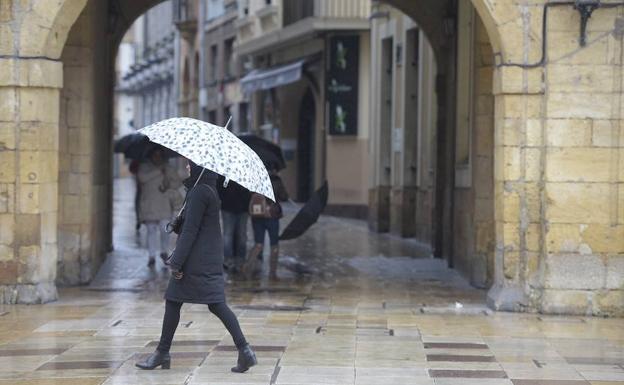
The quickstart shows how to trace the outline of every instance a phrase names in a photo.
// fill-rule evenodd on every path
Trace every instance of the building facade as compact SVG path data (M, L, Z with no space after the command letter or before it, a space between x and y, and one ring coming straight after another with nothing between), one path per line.
M239 52L252 59L241 85L253 88L252 107L252 129L261 128L294 154L306 153L288 127L309 127L314 116L315 142L327 155L306 163L314 165L314 185L330 179L332 205L370 205L377 227L410 231L431 244L432 251L489 288L488 302L493 309L555 313L621 315L624 311L624 203L622 159L624 9L618 1L564 3L500 0L390 0L368 4L362 17L306 17L286 26L283 20L296 20L302 15L350 10L351 1L315 0L286 11L281 2L251 1L238 7L244 16L236 21ZM160 1L150 0L123 1L61 0L52 2L4 1L0 4L0 154L0 286L2 302L36 303L57 298L55 282L79 282L93 275L110 246L112 173L114 55L130 23ZM391 150L391 179L383 182L380 172L351 168L383 153L367 113L373 106L369 98L362 98L370 74L384 72L369 68L373 59L359 64L358 103L358 135L349 135L350 106L340 99L341 93L351 91L348 74L331 82L321 78L326 71L339 70L349 61L353 40L332 40L333 30L359 36L360 58L376 46L387 55L374 59L393 67L405 61L407 50L370 33L371 24L388 22L378 17L388 3L409 16L427 38L435 59L435 139L435 144L434 192L420 191L408 179L411 163L405 146L408 124L400 124L401 111L379 110L379 122L388 125L390 111L397 152ZM395 208L416 194L433 194L431 221L423 219L425 231L404 221ZM277 102L297 100L310 89L316 113L299 115L300 106L285 108ZM260 71L274 69L299 80L277 87L281 82ZM408 81L394 84L394 103L399 106L400 87L419 89ZM280 44L284 36L294 36L306 44ZM395 40L403 39L405 27L396 26ZM290 177L290 190L298 191L297 177ZM298 155L291 155L289 170L300 169L292 163ZM318 122L331 114L332 118L322 127ZM313 56L321 51L321 69ZM325 114L321 103L334 105ZM394 77L401 76L401 68L393 68ZM579 33L586 20L586 36ZM420 210L407 205L407 213ZM321 95L331 89L331 98Z
M132 96L135 101L135 111L131 126L138 129L154 122L177 115L178 107L176 102L178 93L175 80L176 76L176 47L179 43L174 23L174 12L173 1L165 1L151 9L137 19L126 35L132 35L132 49L134 53L134 61L128 70L124 72L117 88L119 94ZM124 51L119 51L118 60L123 57ZM123 44L119 48L126 48ZM125 124L129 122L119 122Z
M242 65L235 50L236 38L235 22L238 17L238 1L228 0L205 0L201 32L202 36L202 77L200 77L200 106L202 119L216 124L223 125L231 118L229 129L236 133L249 132L249 106L248 99L241 93L239 78L242 71Z
M239 4L239 18L236 22L237 34L237 50L247 74L241 80L242 91L251 99L251 128L262 136L280 144L284 151L288 167L281 172L287 188L294 199L305 202L313 191L327 179L329 186L329 213L353 216L362 218L366 216L367 204L368 166L367 157L370 126L367 114L370 101L368 76L370 59L369 15L371 5L365 0L325 1L271 1L252 0Z

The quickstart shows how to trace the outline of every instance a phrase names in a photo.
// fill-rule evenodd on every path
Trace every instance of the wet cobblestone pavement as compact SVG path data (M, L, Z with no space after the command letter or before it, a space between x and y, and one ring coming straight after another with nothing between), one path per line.
M227 286L228 298L258 356L259 364L244 375L229 373L237 356L231 340L218 320L202 305L185 305L174 344L171 370L139 371L133 365L138 357L153 350L159 335L164 308L162 295L169 274L161 265L148 270L146 250L137 247L129 180L117 181L116 198L115 252L111 254L93 283L85 287L60 289L60 300L44 306L0 306L0 385L191 384L353 384L360 385L415 384L624 385L624 320L583 317L565 317L490 312L484 305L485 291L473 289L453 271L434 259L418 244L390 236L370 233L362 222L325 217L301 239L282 244L283 263L278 273L284 278L279 283L231 281ZM306 270L309 274L296 274L291 270Z

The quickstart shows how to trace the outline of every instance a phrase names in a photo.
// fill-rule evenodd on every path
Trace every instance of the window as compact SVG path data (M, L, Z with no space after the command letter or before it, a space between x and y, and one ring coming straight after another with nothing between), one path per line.
M181 22L189 20L190 16L190 7L188 3L188 0L178 0L174 3L175 11L175 17L177 22Z
M304 0L284 0L283 5L283 22L285 26L295 23L306 18L314 16L314 1Z
M238 3L235 1L234 1L227 3L225 6L225 13L228 13L239 10L238 9Z
M210 60L209 77L209 81L212 83L217 81L217 74L218 52L218 47L216 44L211 46L210 51Z
M224 70L224 77L229 78L235 76L235 65L233 51L234 41L234 37L225 41L224 46L223 66Z
M249 132L249 108L248 103L240 103L239 106L239 114L238 118L239 124L238 124L240 133L241 132Z
M240 3L240 17L243 18L248 16L249 14L249 0L241 0Z
M217 18L221 16L225 13L224 3L223 0L208 0L207 5L207 13L206 17L208 21L210 21Z

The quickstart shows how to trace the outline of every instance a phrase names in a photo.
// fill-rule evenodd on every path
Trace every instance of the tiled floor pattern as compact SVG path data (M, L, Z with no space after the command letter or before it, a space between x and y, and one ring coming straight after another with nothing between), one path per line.
M426 298L408 291L388 291L383 285L362 287L359 280L358 290L317 287L313 284L272 292L230 291L231 302L249 339L256 348L260 364L244 375L229 372L236 359L236 351L222 326L202 305L185 305L173 349L171 370L138 371L133 363L153 350L159 336L163 304L154 293L120 293L95 295L78 289L64 290L62 302L43 306L4 306L6 314L0 317L0 385L101 384L111 385L168 384L323 384L347 385L425 384L602 385L624 384L624 324L623 320L576 317L542 317L525 314L493 313L474 315L458 310L451 314L421 314L416 305ZM300 311L252 310L240 305L270 304L304 308Z

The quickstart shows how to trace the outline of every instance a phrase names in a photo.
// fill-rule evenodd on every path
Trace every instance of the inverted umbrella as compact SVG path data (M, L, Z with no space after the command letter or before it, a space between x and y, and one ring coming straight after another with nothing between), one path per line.
M149 137L150 140L174 151L201 166L225 177L225 185L231 180L251 191L256 192L274 201L275 199L269 175L264 165L256 153L233 134L225 128L192 118L171 118L152 124L138 131Z
M274 168L277 172L287 167L286 164L281 147L259 136L250 134L246 134L238 137L253 150L257 153L260 158L269 168Z
M328 199L328 185L326 181L321 188L315 192L308 202L304 205L280 236L279 240L288 240L297 238L303 234L315 223L316 223L320 215L326 207Z

